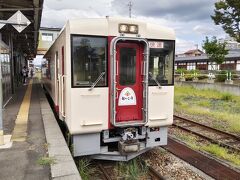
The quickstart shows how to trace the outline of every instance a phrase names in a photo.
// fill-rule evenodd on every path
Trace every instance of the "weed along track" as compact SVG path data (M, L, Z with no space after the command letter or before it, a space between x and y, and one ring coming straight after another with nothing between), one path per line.
M217 144L222 147L228 148L230 150L234 152L240 153L240 137L214 128L195 122L178 116L174 116L174 121L173 126L183 130L192 134L194 134L212 143Z
M101 161L95 161L96 165L96 166L102 174L102 176L105 180L124 179L133 179L139 180L137 179L146 180L164 180L165 178L158 172L148 165L143 161L138 159L136 159L129 162L121 162Z
M85 179L97 179L110 180L121 179L142 180L161 180L165 179L161 174L145 163L145 161L141 160L138 158L132 160L128 162L121 162L98 160L92 160L92 161L84 159L85 160L80 160L79 167L80 173L82 178Z

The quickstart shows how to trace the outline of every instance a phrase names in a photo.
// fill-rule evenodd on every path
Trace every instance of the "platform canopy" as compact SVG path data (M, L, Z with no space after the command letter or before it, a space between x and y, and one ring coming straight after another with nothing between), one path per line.
M23 15L32 23L28 26L20 33L11 25L7 24L0 29L0 33L2 34L2 39L5 43L9 45L9 36L13 36L13 47L14 52L20 52L29 57L33 57L36 55L38 42L38 36L41 20L42 13L43 3L44 0L0 0L0 20L7 20L14 14L19 10L20 10Z

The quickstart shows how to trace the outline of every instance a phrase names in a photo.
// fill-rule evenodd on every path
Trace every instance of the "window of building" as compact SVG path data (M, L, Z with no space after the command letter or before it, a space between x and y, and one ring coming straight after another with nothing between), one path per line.
M207 64L207 62L197 62L197 65L201 64L202 65L203 64Z
M240 61L238 59L236 66L236 70L239 71L240 71Z
M220 67L216 62L208 62L208 70L219 70L219 66Z
M195 70L196 68L196 64L194 63L187 63L187 70Z
M187 64L185 63L180 63L177 65L181 65L185 66Z
M153 78L149 78L149 85L157 85L155 81L152 79L154 78L155 79L162 85L169 85L173 84L173 80L174 52L174 41L160 41L163 43L163 47L161 48L150 48L149 67L149 71L152 74Z
M106 68L107 62L106 63L107 53L107 42L106 38L100 37L92 37L82 36L72 35L72 70L73 86L78 87L82 86L81 87L85 86L88 87L92 85L99 77L102 73L106 72ZM106 86L107 84L107 75L105 74L96 85L96 87L99 86Z
M53 41L53 34L51 33L42 33L42 41Z

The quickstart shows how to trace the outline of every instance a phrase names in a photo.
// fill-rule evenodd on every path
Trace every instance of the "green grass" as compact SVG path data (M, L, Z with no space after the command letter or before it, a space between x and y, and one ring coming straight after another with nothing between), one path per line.
M92 165L90 159L86 158L82 158L78 160L78 170L80 174L82 179L85 180L89 180L91 176L91 174L92 174L97 170L93 167L90 166Z
M233 99L233 95L228 93L223 93L221 99L225 101L232 101Z
M222 158L235 164L239 166L240 166L240 155L233 153L229 153L228 150L222 147L218 147L220 146L213 144L209 144L211 145L206 145L202 147L202 149L218 157Z
M184 141L187 145L196 150L200 150L199 149L196 137L194 136L190 136L187 134L183 133L179 130L176 130L176 137L182 141Z
M55 158L51 157L50 157L42 156L44 157L40 157L37 161L37 163L41 165L46 166L54 164L56 164L56 162Z
M235 153L231 153L226 149L215 144L205 143L207 142L203 143L203 142L198 140L195 136L184 133L183 132L179 130L175 130L175 134L174 132L175 137L184 142L193 149L207 152L215 156L216 157L226 160L238 166L240 165L240 155Z
M201 117L208 117L213 120L212 122L214 127L218 127L224 130L235 133L240 134L240 96L237 96L227 93L220 92L215 90L207 89L202 89L202 90L194 88L190 86L175 86L175 111L187 114L197 115Z
M147 173L147 167L146 165L142 163L140 159L136 158L128 162L119 162L116 167L115 170L115 171L118 176L118 177L122 177L123 179L130 180L137 180L142 176L146 175Z

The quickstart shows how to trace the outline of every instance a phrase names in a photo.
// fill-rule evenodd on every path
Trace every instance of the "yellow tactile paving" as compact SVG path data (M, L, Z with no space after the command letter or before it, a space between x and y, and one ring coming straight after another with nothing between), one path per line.
M28 87L19 110L16 121L15 122L15 126L13 132L12 139L10 140L15 141L25 141L27 136L27 127L29 111L30 103L31 99L32 85L32 80L30 80Z

